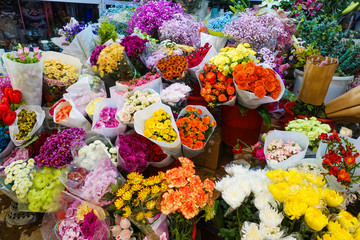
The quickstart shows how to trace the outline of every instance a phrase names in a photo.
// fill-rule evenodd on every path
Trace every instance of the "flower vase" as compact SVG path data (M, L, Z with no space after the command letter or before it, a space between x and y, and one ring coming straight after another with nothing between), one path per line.
M43 61L42 57L38 63L21 63L13 61L6 57L5 53L2 57L7 71L9 75L12 86L14 90L20 90L22 93L22 99L25 100L26 105L36 105L40 106L42 99L43 75ZM15 56L16 55L15 51L8 54Z

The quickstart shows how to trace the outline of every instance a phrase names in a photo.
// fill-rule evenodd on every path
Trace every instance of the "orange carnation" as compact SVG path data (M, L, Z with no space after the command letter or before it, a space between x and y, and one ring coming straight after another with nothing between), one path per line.
M219 97L219 101L222 102L226 102L227 100L226 96L223 94L222 93Z
M254 92L255 96L260 97L258 98L262 98L266 95L266 91L264 87L260 86L259 87L255 87Z

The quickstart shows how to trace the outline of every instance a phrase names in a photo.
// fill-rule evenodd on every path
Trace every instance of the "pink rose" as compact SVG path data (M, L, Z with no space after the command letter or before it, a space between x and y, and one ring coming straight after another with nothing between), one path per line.
M26 59L24 55L19 55L19 58L24 61Z
M23 49L19 48L18 50L17 48L17 51L19 55L23 53Z
M29 48L28 47L24 47L24 51L25 53L29 53Z
M41 55L39 52L35 57L36 58L39 60L40 60L42 56Z

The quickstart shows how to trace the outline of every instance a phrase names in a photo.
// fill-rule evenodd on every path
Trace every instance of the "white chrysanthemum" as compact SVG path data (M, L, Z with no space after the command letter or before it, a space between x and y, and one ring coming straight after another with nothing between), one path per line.
M238 184L231 184L231 185L224 189L222 193L222 197L229 206L234 209L238 208L242 204L244 200L248 195Z
M261 222L262 223L267 227L273 228L278 227L281 223L284 217L284 216L275 209L271 207L268 205L260 211L259 217Z
M279 240L284 235L284 231L281 231L279 227L273 227L275 228L267 227L265 224L261 223L260 222L260 226L259 231L262 237L267 240Z
M263 192L255 196L254 201L254 203L255 207L260 211L266 207L272 205L270 206L274 207L276 206L276 202L273 196L270 192Z
M255 223L245 222L242 227L241 232L242 238L240 239L247 240L259 240L263 239L261 236L261 234L258 225Z
M227 175L221 179L222 180L216 182L215 189L221 192L228 187L234 184L235 184L235 179L232 177L228 175Z
M243 166L239 165L230 165L225 167L225 171L231 176L240 176L247 175L249 171L248 168L244 168Z
M254 194L257 195L261 194L263 192L268 192L268 187L270 183L267 181L261 178L255 177L251 177L248 179L251 179L251 189Z

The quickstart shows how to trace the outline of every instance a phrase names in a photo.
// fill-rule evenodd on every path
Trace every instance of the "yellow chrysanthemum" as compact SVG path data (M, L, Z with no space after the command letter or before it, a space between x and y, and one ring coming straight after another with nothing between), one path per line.
M150 191L150 188L146 187L147 188L143 188L138 194L138 199L143 202L144 200L145 202L145 200L150 193L151 189Z
M289 217L292 220L296 218L296 219L300 219L306 212L308 208L307 204L301 201L295 200L297 199L293 199L289 201L287 201L283 204L285 204L284 210L285 212Z
M118 208L118 210L121 209L124 205L124 201L120 198L118 198L114 203L114 204L117 210Z
M327 189L323 191L323 193L324 197L327 204L327 206L332 207L338 207L344 200L344 199L339 193L335 191L330 189Z
M313 207L309 207L311 208L308 208L305 214L305 221L308 226L312 229L316 231L321 231L328 223L328 218L320 211L322 210Z
M132 211L130 207L128 206L124 206L126 207L122 208L122 210L124 213L123 212L123 217L128 218L132 213Z
M145 213L143 212L139 212L136 216L136 220L139 221L143 220L145 217Z
M330 221L328 225L328 229L331 234L332 237L337 240L352 240L353 238L351 234L347 230L342 228L340 224L336 221Z
M156 204L157 203L153 200L151 200L146 203L146 208L149 210L155 209L154 208Z
M289 195L290 191L290 187L288 183L284 182L279 182L281 183L274 184L270 184L270 186L268 188L270 192L274 197L274 198L280 202L284 202L285 200Z
M130 185L127 183L126 183L119 189L118 190L116 194L116 196L120 197L121 196L127 191L130 189Z
M154 216L153 212L149 211L145 213L145 218L152 218Z
M357 218L355 217L350 213L344 210L341 210L336 220L340 223L341 227L349 231L350 232L355 232L356 228L357 227L359 222Z
M132 192L130 191L125 192L122 196L122 199L125 201L130 201L132 197Z

